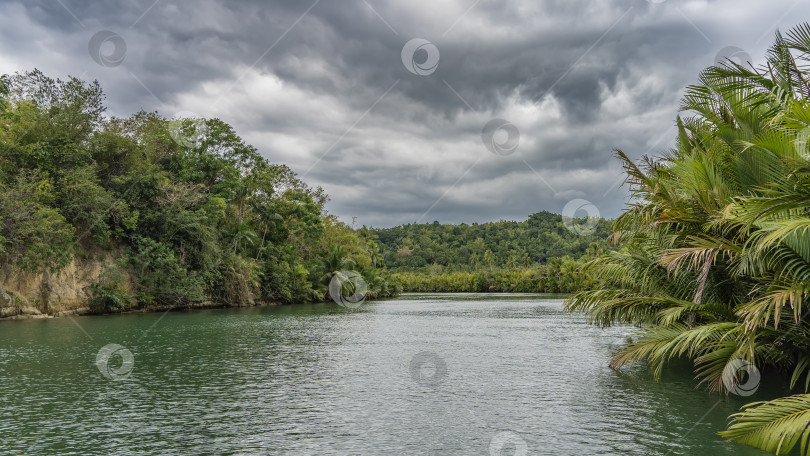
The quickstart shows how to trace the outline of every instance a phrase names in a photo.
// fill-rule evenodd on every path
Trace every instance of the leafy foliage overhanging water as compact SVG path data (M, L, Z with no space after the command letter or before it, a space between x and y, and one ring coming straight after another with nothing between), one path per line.
M726 391L740 380L739 363L755 366L762 376L787 374L791 388L806 392L810 383L810 321L807 317L810 286L810 60L810 25L804 24L784 35L778 34L763 66L740 65L730 61L702 71L698 84L689 87L680 107L686 115L677 119L678 135L676 147L660 158L645 157L635 164L621 150L616 153L624 165L633 200L614 223L612 239L622 248L590 263L587 270L602 282L598 288L579 293L567 303L570 309L588 312L594 323L605 326L624 321L642 327L642 336L615 355L614 366L645 360L659 378L664 365L674 357L693 360L696 374L710 390ZM800 453L810 455L810 395L801 394L769 402L750 404L734 417L724 437L784 455L801 440Z

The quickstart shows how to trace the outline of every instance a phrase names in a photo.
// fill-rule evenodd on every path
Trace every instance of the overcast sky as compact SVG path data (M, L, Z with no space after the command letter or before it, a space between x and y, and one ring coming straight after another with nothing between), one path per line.
M748 1L624 0L360 0L232 1L130 0L95 2L75 0L0 0L0 74L39 68L51 77L75 76L100 82L106 92L110 115L126 116L142 109L170 117L183 112L225 120L272 162L287 164L312 185L321 185L333 198L327 208L346 222L382 227L417 221L449 223L520 219L540 210L556 212L587 205L607 218L616 216L626 200L626 188L619 188L621 172L611 150L618 147L633 157L662 152L672 145L679 98L701 69L725 54L737 59L750 55L754 63L760 63L777 27L783 31L810 18L810 2L793 0Z

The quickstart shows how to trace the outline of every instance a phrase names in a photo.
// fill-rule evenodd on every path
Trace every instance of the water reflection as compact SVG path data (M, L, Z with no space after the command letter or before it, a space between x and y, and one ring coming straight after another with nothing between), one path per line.
M0 391L5 405L0 411L0 454L161 454L492 454L501 454L622 455L762 455L759 451L723 442L715 433L725 426L726 417L746 401L767 397L767 388L748 399L717 397L695 389L691 376L672 372L658 385L641 368L617 372L606 367L611 352L633 332L630 328L595 329L581 316L563 313L559 297L531 295L467 295L411 295L349 309L330 304L170 313L78 318L75 323L66 319L0 322ZM134 368L122 382L105 378L96 367L96 354L107 344L119 344L134 355Z

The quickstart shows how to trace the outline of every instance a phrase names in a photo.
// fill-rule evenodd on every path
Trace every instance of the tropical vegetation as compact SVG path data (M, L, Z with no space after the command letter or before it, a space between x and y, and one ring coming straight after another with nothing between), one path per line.
M784 376L798 395L750 404L733 416L723 437L782 455L797 447L803 455L810 455L810 327L808 297L810 290L810 47L810 25L804 24L783 35L778 33L763 66L744 65L729 61L702 71L697 84L689 87L682 102L676 146L661 157L645 157L635 163L619 150L633 200L613 223L611 239L619 248L587 263L586 269L599 283L594 289L580 292L567 302L568 309L587 312L594 323L605 326L626 322L641 327L639 336L614 355L613 367L644 360L658 379L669 361L677 358L690 360L701 383L711 390L728 392L748 379L754 368L764 376Z
M437 221L423 224L407 224L390 228L372 230L379 240L382 254L389 269L393 271L407 271L420 270L425 267L441 266L445 269L456 270L472 270L477 267L494 268L509 268L526 267L547 262L551 258L566 257L579 258L590 253L594 248L603 249L607 246L606 239L610 232L610 222L600 219L592 228L581 235L565 226L561 215L543 211L530 215L526 221L503 221L485 223L441 224Z
M139 112L127 118L105 116L104 95L97 82L88 83L75 78L51 79L38 70L0 77L0 261L1 267L36 273L56 273L78 257L112 257L93 289L93 307L98 313L167 305L183 306L208 301L237 306L263 301L286 302L325 300L331 276L342 270L357 271L368 284L368 297L389 296L398 291L386 271L379 249L368 230L353 230L325 211L326 193L303 183L286 165L271 164L257 149L243 141L228 124L218 119L167 119L156 113Z
M580 267L586 261L606 251L610 223L604 219L580 220L571 219L567 228L561 215L544 211L530 215L526 221L506 221L453 225L436 222L423 224L408 224L385 229L375 229L374 233L378 239L385 262L405 291L424 292L570 292L582 290L590 286L593 282ZM587 223L588 230L568 229Z

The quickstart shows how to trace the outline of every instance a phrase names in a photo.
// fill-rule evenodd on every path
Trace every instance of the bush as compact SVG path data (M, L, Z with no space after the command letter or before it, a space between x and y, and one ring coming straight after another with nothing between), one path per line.
M121 283L108 283L104 284L98 283L91 286L93 297L90 303L90 307L93 312L103 313L106 312L116 312L125 310L131 306L132 302L132 297Z
M98 281L90 287L93 295L90 304L91 311L98 313L115 312L123 311L131 307L133 303L133 298L125 286L126 279L119 266L115 265L106 269L99 277Z
M144 305L153 305L169 303L176 304L204 301L205 297L203 281L198 272L188 270L169 247L162 243L149 238L138 237L135 242L135 246L128 255L129 262L139 284L138 291L138 301Z

